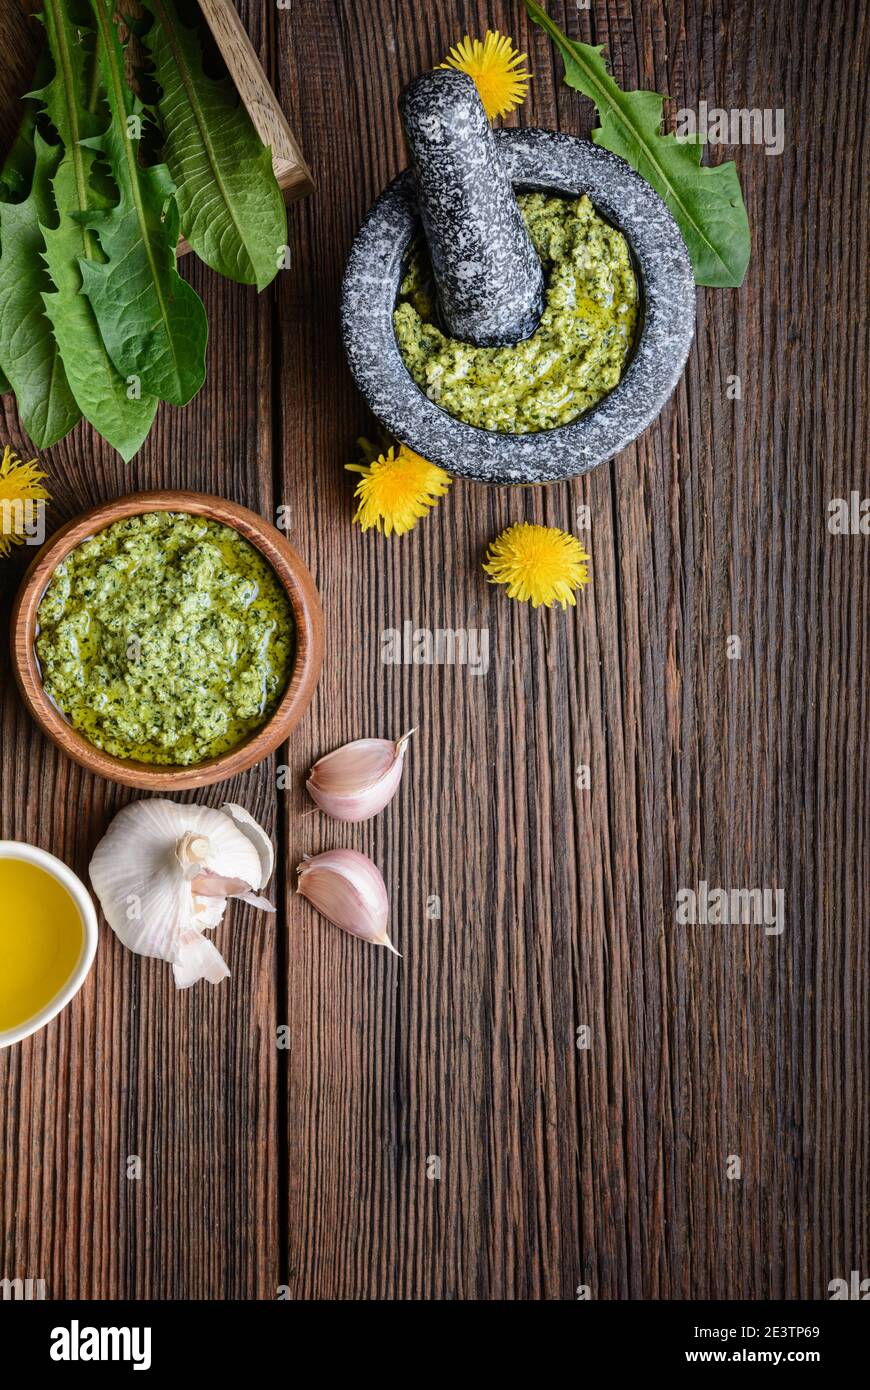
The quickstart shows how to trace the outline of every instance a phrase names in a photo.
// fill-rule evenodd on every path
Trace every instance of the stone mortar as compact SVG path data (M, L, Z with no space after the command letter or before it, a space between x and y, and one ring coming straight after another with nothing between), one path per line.
M583 474L618 454L655 419L673 392L685 366L695 327L695 285L688 253L676 223L655 190L618 157L584 140L540 129L496 131L498 149L515 189L575 196L586 193L601 216L622 231L631 249L640 290L640 319L633 353L621 381L600 403L572 423L541 432L520 435L484 430L458 420L428 399L412 379L399 353L392 318L409 247L420 231L414 174L407 170L390 185L372 207L351 249L343 284L340 310L345 348L351 371L372 411L390 433L425 458L457 475L488 483L537 484Z

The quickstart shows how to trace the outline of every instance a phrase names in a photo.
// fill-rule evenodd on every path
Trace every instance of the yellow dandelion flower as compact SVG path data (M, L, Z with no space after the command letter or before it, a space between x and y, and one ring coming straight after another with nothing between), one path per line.
M491 121L498 116L504 116L523 103L526 97L531 74L521 66L528 58L515 49L511 38L492 31L487 31L483 42L468 37L451 49L448 57L440 68L452 68L466 73L474 79L487 116Z
M506 585L509 598L531 603L535 608L560 603L564 611L567 604L576 605L574 591L585 587L589 583L588 555L578 539L558 528L526 523L516 523L505 530L490 545L484 569L491 577L490 582Z
M373 527L389 536L392 532L401 535L413 528L419 518L424 517L441 496L445 495L452 480L444 470L430 463L404 445L399 445L398 452L392 447L369 463L346 465L347 470L362 474L354 494L360 501L354 520L365 531Z
M46 475L39 470L37 458L23 463L7 444L0 462L0 557L8 556L14 546L23 545L34 502L50 501L50 495L41 484Z

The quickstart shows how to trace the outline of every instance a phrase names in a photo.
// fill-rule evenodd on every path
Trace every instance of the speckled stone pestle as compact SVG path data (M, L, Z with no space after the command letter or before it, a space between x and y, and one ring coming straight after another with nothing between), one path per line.
M438 309L442 326L451 337L479 346L514 344L534 333L544 307L545 289L543 269L528 233L474 81L464 73L438 69L416 79L401 94L399 105L416 181L417 201L438 290Z

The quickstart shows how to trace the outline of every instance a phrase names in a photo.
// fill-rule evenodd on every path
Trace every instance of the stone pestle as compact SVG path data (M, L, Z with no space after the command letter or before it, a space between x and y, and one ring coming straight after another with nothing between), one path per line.
M399 105L416 180L418 204L438 292L438 311L442 328L453 338L478 346L496 346L515 343L529 336L537 327L544 305L544 277L540 261L529 236L473 79L455 70L437 70L417 78L402 92Z

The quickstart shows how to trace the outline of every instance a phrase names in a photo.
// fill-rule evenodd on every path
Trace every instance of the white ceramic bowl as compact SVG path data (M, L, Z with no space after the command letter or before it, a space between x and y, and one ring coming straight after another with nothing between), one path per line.
M16 1044L42 1028L60 1013L79 991L92 966L98 943L98 922L95 907L85 885L62 861L45 851L22 842L0 840L0 859L14 859L37 866L54 878L69 894L78 910L83 930L83 943L78 961L67 981L50 1002L34 1016L15 1027L0 1032L0 1048Z

